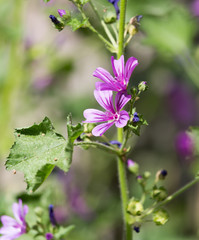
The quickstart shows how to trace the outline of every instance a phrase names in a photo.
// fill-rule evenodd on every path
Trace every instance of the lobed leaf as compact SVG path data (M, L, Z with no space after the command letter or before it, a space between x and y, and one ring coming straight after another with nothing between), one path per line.
M73 147L73 138L67 141L63 136L55 132L54 128L50 120L46 117L39 125L35 124L29 128L15 129L15 136L16 140L10 151L9 155L6 162L6 170L12 170L21 171L24 173L24 177L27 184L27 190L31 191L35 191L44 181L50 174L55 166L59 167L61 169L66 172L69 170L72 159ZM71 136L76 136L71 133Z

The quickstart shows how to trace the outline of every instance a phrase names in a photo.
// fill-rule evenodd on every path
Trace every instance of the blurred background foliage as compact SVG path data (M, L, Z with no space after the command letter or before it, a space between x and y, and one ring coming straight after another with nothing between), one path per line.
M1 186L0 213L12 215L11 210L12 203L20 196L30 207L29 220L32 224L35 220L34 208L39 205L47 212L48 204L54 204L57 219L60 224L75 224L76 228L67 239L79 240L108 239L121 239L122 221L115 158L98 150L84 151L80 149L75 150L71 171L66 175L57 170L50 176L48 180L36 194L26 195L22 174L6 172L4 166L5 159L13 142L13 129L28 126L43 119L45 115L49 116L60 133L66 136L66 117L68 113L72 113L74 122L83 121L82 111L87 108L98 107L94 99L93 94L96 79L92 75L93 71L100 66L111 71L110 55L99 40L87 30L82 29L74 33L68 27L59 32L54 29L48 16L52 14L57 14L57 9L68 9L76 13L76 10L68 0L52 0L46 4L41 0L28 1L22 0L0 0L0 128ZM170 194L192 178L199 167L198 159L192 157L188 157L182 149L177 148L179 136L191 126L199 125L199 97L198 93L199 83L199 33L198 29L199 19L199 0L147 0L133 1L129 0L127 8L127 20L136 15L143 15L141 22L140 32L133 38L126 50L126 59L131 56L138 57L139 65L132 74L132 85L136 86L141 81L147 81L150 89L145 92L137 103L137 111L147 119L149 126L142 129L140 138L134 137L130 144L134 148L128 157L140 164L141 171L150 170L153 176L159 169L167 169L168 176L164 183ZM185 239L196 240L199 236L199 188L197 184L167 206L170 216L170 220L164 227L157 227L152 223L148 222L141 228L141 232L135 235L135 240L181 240ZM114 11L114 7L105 0L95 1L100 15L104 15L106 11ZM141 197L139 186L135 186L135 177L128 173L131 194ZM92 23L99 27L90 8L86 5ZM115 139L113 127L107 134L113 139Z

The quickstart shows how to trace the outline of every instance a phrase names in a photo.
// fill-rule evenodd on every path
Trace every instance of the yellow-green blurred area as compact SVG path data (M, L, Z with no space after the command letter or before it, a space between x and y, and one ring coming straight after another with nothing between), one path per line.
M40 122L46 115L51 119L57 131L66 136L66 117L68 113L72 113L74 123L83 121L83 110L89 108L100 108L96 102L93 95L96 79L91 75L97 67L102 67L112 72L110 59L111 55L97 37L87 29L83 29L73 32L67 26L63 31L59 32L54 28L49 18L50 14L58 16L57 9L67 9L78 14L71 2L66 0L52 0L48 3L38 0L0 0L0 156L1 160L0 187L0 214L12 215L11 207L13 202L20 196L31 209L28 216L29 221L35 221L34 208L41 205L47 213L48 204L54 204L56 216L60 224L66 225L75 224L77 228L66 238L73 240L97 240L101 239L114 240L122 240L122 222L119 190L117 176L117 165L116 160L113 156L96 149L87 151L80 149L75 149L71 170L66 175L57 170L53 172L46 183L36 193L29 196L25 195L25 185L22 174L18 172L14 174L5 170L4 163L14 140L14 128L28 127L35 122ZM131 78L131 85L136 87L140 81L147 81L149 87L148 91L144 92L136 104L136 111L144 116L150 125L143 128L140 137L135 136L129 143L132 149L128 157L139 163L142 172L151 171L151 183L156 172L161 169L165 169L169 172L166 179L162 184L168 189L169 195L191 180L199 169L199 163L197 158L188 158L176 151L176 140L179 133L186 131L189 126L199 126L199 44L199 0L141 0L137 1L129 0L127 7L127 23L132 16L143 15L139 32L135 35L125 51L125 58L133 56L139 60L139 64L134 71ZM155 226L151 219L142 225L139 233L134 233L134 240L195 240L199 238L199 186L197 184L166 206L170 216L169 222L164 226ZM108 11L114 11L113 6L105 0L94 0L101 17ZM128 173L130 193L140 199L141 190L132 174ZM88 3L85 7L92 24L106 36ZM113 126L106 134L112 140L116 140L116 130ZM32 239L28 236L22 239Z

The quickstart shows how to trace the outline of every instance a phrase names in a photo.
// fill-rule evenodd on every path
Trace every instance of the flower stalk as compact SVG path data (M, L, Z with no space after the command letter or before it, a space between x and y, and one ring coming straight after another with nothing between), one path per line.
M126 165L124 160L123 162L123 158L119 157L118 158L118 175L120 188L122 205L122 209L124 225L124 239L127 240L131 240L133 239L131 226L128 224L127 219L127 211L126 211L129 198L128 185L127 186L126 171ZM126 8L126 6L127 0L121 0L120 3L120 13L119 26L118 45L117 58L119 59L123 53L124 51L124 35ZM123 129L118 127L117 132L117 138L119 142L123 142ZM123 150L122 148L121 151Z

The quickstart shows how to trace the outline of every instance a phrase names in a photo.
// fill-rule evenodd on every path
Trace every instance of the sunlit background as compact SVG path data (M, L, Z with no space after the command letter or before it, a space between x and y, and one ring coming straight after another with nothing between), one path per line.
M99 39L88 30L82 29L74 32L68 27L59 33L53 26L49 18L50 14L57 15L57 9L68 9L75 12L76 10L68 0L52 0L48 3L38 0L0 0L0 133L0 156L1 160L0 187L0 214L12 215L11 205L19 196L32 208L27 218L34 222L34 207L40 206L47 210L49 204L54 204L57 221L64 225L75 224L76 227L67 239L76 240L98 240L102 239L113 240L122 239L122 225L119 189L118 185L116 160L110 155L98 150L85 151L80 149L75 149L72 166L68 174L55 170L46 183L34 194L27 196L25 191L26 185L20 172L14 174L5 170L4 163L14 140L13 132L15 128L27 127L47 116L51 119L58 132L66 136L66 118L68 113L72 113L74 124L83 120L83 109L99 107L93 96L96 80L92 75L93 71L100 66L112 72L110 60L111 56ZM142 171L151 170L153 180L155 173L161 169L165 169L169 172L165 184L170 194L192 178L199 168L199 163L186 148L184 132L191 126L199 125L199 97L198 93L199 85L199 0L143 0L135 1L129 0L127 8L127 20L136 15L143 15L141 22L140 32L133 38L126 50L126 59L132 55L140 61L132 75L131 82L132 86L137 86L140 81L147 81L149 88L141 97L136 106L138 113L143 114L149 125L143 128L140 137L135 137L128 143L134 147L129 157L140 164ZM196 240L199 236L199 186L196 185L166 206L170 216L170 220L165 226L156 227L154 223L149 221L142 226L140 233L134 233L136 240ZM101 15L107 10L115 11L113 6L105 0L95 1ZM131 193L139 197L141 192L135 181L135 177L128 173L130 188ZM94 26L99 27L96 19L90 8L86 6ZM116 138L114 126L107 133L112 139ZM24 236L19 239L32 240L29 236Z

